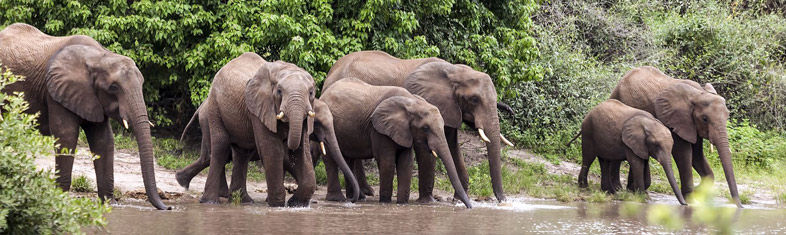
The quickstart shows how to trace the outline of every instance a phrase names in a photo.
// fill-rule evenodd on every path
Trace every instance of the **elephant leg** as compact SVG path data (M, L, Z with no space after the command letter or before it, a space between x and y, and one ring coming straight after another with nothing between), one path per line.
M703 149L703 139L698 137L698 141L694 144L691 144L692 150L692 166L702 178L702 180L706 179L710 181L714 181L714 174L704 154Z
M649 164L648 160L644 160L643 171L642 170L643 180L643 188L644 190L648 189L651 185L650 167ZM631 175L629 171L628 178L628 182L627 189L630 191L636 191L636 188L630 183L635 181L634 180L633 175L632 173Z
M676 162L680 177L681 191L686 198L692 191L693 185L692 158L692 147L690 143L684 140L678 136L676 134L672 133L674 144L672 149L672 153Z
M176 172L176 179L181 186L188 189L190 184L190 181L203 170L209 166L210 162L210 136L209 127L207 124L207 119L203 125L199 126L201 127L202 137L200 149L200 156L198 160L192 163L185 168ZM202 120L200 120L200 124L202 124Z
M71 184L71 176L74 159L74 154L76 150L79 132L79 124L80 120L77 116L60 105L56 104L52 104L48 106L49 115L53 115L49 120L49 126L54 128L50 128L51 135L56 138L56 144L59 146L56 150L56 181L59 187L65 191L69 191Z
M449 147L458 176L461 183L466 193L469 194L469 181L468 174L464 160L463 156L461 153L458 140L458 130L455 128L445 127L446 139L448 143ZM454 198L460 198L455 193L454 194ZM419 183L421 179L422 180L419 175ZM433 177L431 183L433 184Z
M626 152L627 157L630 167L629 176L633 180L628 182L628 187L631 191L636 192L645 192L644 187L644 177L643 173L644 169L644 165L646 164L646 160L640 158L631 152L629 150L627 154Z
M608 193L613 193L613 189L611 181L610 183L611 178L609 174L609 165L608 161L602 158L598 158L599 163L601 170L601 190Z
M308 207L310 203L311 198L316 190L316 181L309 147L310 143L307 138L302 138L301 147L295 155L295 157L290 159L294 160L294 170L298 185L297 189L294 194L290 199L287 204L292 207Z
M430 203L434 201L433 194L433 190L435 174L435 159L428 147L418 143L415 143L413 147L415 151L415 156L417 160L418 168L418 186L419 196L417 200L418 203ZM399 176L399 187L401 184L401 179Z
M93 161L95 169L98 192L98 196L103 200L110 200L110 202L114 201L113 193L114 185L113 171L114 149L114 138L108 119L104 122L100 123L87 123L81 126L84 129L91 152L99 156L99 158Z
M338 167L336 162L331 158L327 158L322 159L325 166L327 178L327 194L325 200L330 201L337 201L341 202L346 201L346 197L341 193L341 188L338 176ZM360 161L358 160L347 160L348 165L350 165L355 161ZM352 192L352 187L347 186L347 191L348 193Z
M220 119L211 117L211 124L210 129L211 135L210 166L202 198L200 200L201 203L219 203L219 197L224 193L223 189L226 184L225 167L226 163L231 156L231 151L230 147L229 136L221 123Z
M410 188L412 176L412 170L413 164L412 153L411 149L406 149L399 152L396 161L396 170L398 182L397 203L401 204L408 203L409 198L410 194Z
M611 160L613 161L607 161L609 173L609 181L610 183L614 193L623 187L622 186L620 179L620 169L622 162L623 161L615 161Z
M596 155L590 151L583 147L582 152L582 164L580 172L578 178L578 184L580 188L587 188L588 186L588 172L592 164L595 160L596 159ZM603 168L601 172L603 175ZM587 141L585 141L581 143L585 143Z
M233 193L240 191L241 201L243 203L253 203L253 201L249 195L247 191L246 183L247 179L248 165L250 158L253 153L249 153L249 151L240 149L233 147L233 154L232 159L233 165L231 179L231 184L229 190Z
M353 168L353 172L359 184L359 187L362 192L363 193L359 195L359 199L365 199L366 196L373 196L374 192L373 188L368 184L367 178L365 174L363 163L363 159L357 159L352 161L354 163L348 165ZM347 197L351 197L349 190L347 193ZM346 184L347 186L350 184Z
M395 162L397 150L395 144L391 143L387 137L377 133L378 134L372 137L372 151L377 162L379 171L380 183L379 201L382 203L387 203L391 202L392 196L392 190L395 167Z

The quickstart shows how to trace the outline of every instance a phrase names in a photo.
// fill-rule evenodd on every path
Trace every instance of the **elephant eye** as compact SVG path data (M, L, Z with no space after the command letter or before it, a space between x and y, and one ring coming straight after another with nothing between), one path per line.
M280 96L282 93L281 89L279 87L277 90L277 94Z
M428 126L425 126L421 128L423 132L427 132L431 130L430 129Z
M703 122L707 123L708 121L708 117L706 116L702 116L702 118Z
M114 83L112 84L108 87L108 90L111 92L117 92L119 90L119 86L115 83Z

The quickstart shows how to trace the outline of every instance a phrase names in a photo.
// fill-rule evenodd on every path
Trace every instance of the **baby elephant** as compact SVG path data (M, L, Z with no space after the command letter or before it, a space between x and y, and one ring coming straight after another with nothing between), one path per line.
M587 187L587 176L589 168L597 156L601 165L602 190L613 194L619 188L614 182L620 179L612 179L612 175L618 177L618 173L608 167L615 162L626 160L630 163L630 172L632 181L627 182L632 190L641 191L646 191L644 170L648 163L648 157L653 156L663 167L669 182L680 204L686 204L674 177L671 164L671 155L673 140L670 130L648 112L630 107L615 99L611 99L601 103L590 111L586 116L581 127L583 164L578 179L579 186L583 188Z

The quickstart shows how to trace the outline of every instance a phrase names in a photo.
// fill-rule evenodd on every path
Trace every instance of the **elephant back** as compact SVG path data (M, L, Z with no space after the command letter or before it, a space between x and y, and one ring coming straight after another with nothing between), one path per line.
M253 136L250 134L251 126L251 122L247 109L244 95L247 83L255 74L259 68L267 62L262 58L256 54L247 52L232 60L220 69L218 73L214 77L207 102L215 102L210 106L216 109L222 118L236 118L235 125L227 125L225 126L232 136L244 136L253 140Z
M351 77L361 80L371 85L384 86L403 86L407 76L419 66L425 63L435 61L443 61L435 57L416 59L400 59L390 55L382 51L361 51L348 54L340 59L332 66L324 83L323 90L326 90L339 80Z
M631 70L624 75L612 92L610 99L615 99L629 106L646 111L655 115L655 109L654 104L659 93L678 80L666 75L656 68L649 66L642 66Z

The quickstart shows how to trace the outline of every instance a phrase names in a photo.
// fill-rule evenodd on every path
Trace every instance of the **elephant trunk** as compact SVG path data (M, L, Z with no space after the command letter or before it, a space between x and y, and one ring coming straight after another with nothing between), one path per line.
M726 131L725 126L715 131L714 135L711 136L711 142L716 146L725 176L729 187L730 193L732 197L735 201L738 207L742 208L741 202L739 198L736 182L734 174L730 148L729 146L728 135Z
M448 175L450 181L456 193L460 197L459 199L464 203L467 208L472 208L471 200L469 198L460 181L452 158L449 150L447 147L447 142L443 142L445 143L436 151L438 156L442 161L444 165Z
M678 200L681 205L685 205L688 203L686 203L682 193L678 186L678 185L674 176L671 161L671 157L666 154L665 153L665 157L658 157L659 161L663 168L669 183L674 193Z
M500 202L505 200L506 198L503 191L502 181L501 158L501 150L500 129L499 120L495 110L489 121L484 125L487 129L484 130L489 142L486 142L490 173L493 191L496 197Z
M150 125L145 105L143 100L141 94L138 94L130 100L132 109L131 108L130 117L133 127L138 146L142 175L146 193L151 204L159 210L167 210L171 209L162 202L157 191L154 167L154 158L152 142L151 138Z
M294 105L288 109L287 115L289 124L288 140L288 148L291 150L295 150L300 147L301 139L303 132L303 124L305 120L305 108L301 105ZM292 104L292 102L289 103Z
M330 133L328 136L326 145L328 146L328 153L339 167L344 174L346 178L350 181L353 191L351 202L355 203L358 199L361 192L359 186L357 179L352 172L345 160L341 152L336 138L335 133Z

